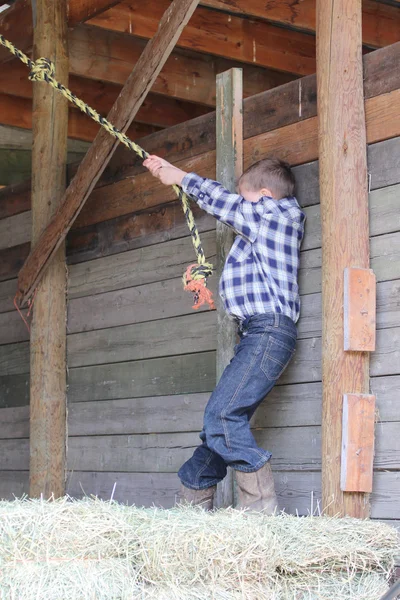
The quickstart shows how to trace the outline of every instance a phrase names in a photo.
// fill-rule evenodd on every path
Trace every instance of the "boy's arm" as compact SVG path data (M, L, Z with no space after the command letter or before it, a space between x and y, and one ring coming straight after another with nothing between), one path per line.
M219 183L210 179L206 179L194 173L187 173L182 180L181 185L184 191L193 198L201 208L222 222L234 229L237 233L246 238L249 242L254 242L258 233L260 221L260 216L254 208L251 202L245 201L242 196L230 192Z
M231 227L238 233L251 242L255 241L259 228L260 216L254 208L252 203L244 200L242 196L231 193L220 184L212 180L203 178L194 173L187 173L157 156L152 155L142 163L156 177L163 183L167 185L180 185L186 193L192 197L201 208L222 222Z

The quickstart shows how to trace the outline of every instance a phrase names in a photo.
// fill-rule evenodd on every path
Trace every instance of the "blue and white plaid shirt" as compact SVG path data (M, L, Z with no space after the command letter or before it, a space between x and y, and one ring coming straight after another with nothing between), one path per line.
M201 208L235 230L238 234L227 258L220 281L219 290L227 312L237 319L242 320L253 315L274 312L284 314L297 323L300 311L300 300L297 280L300 254L300 247L304 232L305 216L294 197L285 198L278 201L268 197L262 197L256 204L245 200L242 196L231 193L220 184L212 180L203 178L194 173L187 173L182 182L183 190L192 197Z

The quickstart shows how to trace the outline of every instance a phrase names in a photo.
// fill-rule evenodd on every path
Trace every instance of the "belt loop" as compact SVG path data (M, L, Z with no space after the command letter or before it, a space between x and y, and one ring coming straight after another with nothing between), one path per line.
M279 319L280 321L279 317L280 317L279 313L275 313L274 318L274 328L278 328L279 326Z

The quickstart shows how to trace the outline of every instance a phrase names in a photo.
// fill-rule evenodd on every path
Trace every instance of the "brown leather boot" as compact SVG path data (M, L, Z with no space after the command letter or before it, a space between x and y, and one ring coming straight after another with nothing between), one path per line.
M248 509L252 511L261 511L268 515L274 514L275 511L278 510L278 504L271 467L268 461L262 468L255 472L248 473L236 470L236 476L238 496L238 503L237 508L244 509Z
M181 503L186 504L190 504L194 506L201 506L204 510L208 511L212 510L213 506L214 495L216 490L216 486L211 487L199 490L192 489L188 488L181 484L180 499Z

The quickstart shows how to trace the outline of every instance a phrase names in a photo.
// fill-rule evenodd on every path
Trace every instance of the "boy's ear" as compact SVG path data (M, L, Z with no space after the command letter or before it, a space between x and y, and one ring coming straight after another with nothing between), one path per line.
M268 196L273 198L273 195L270 189L266 188L262 188L260 191L261 195L264 196Z

